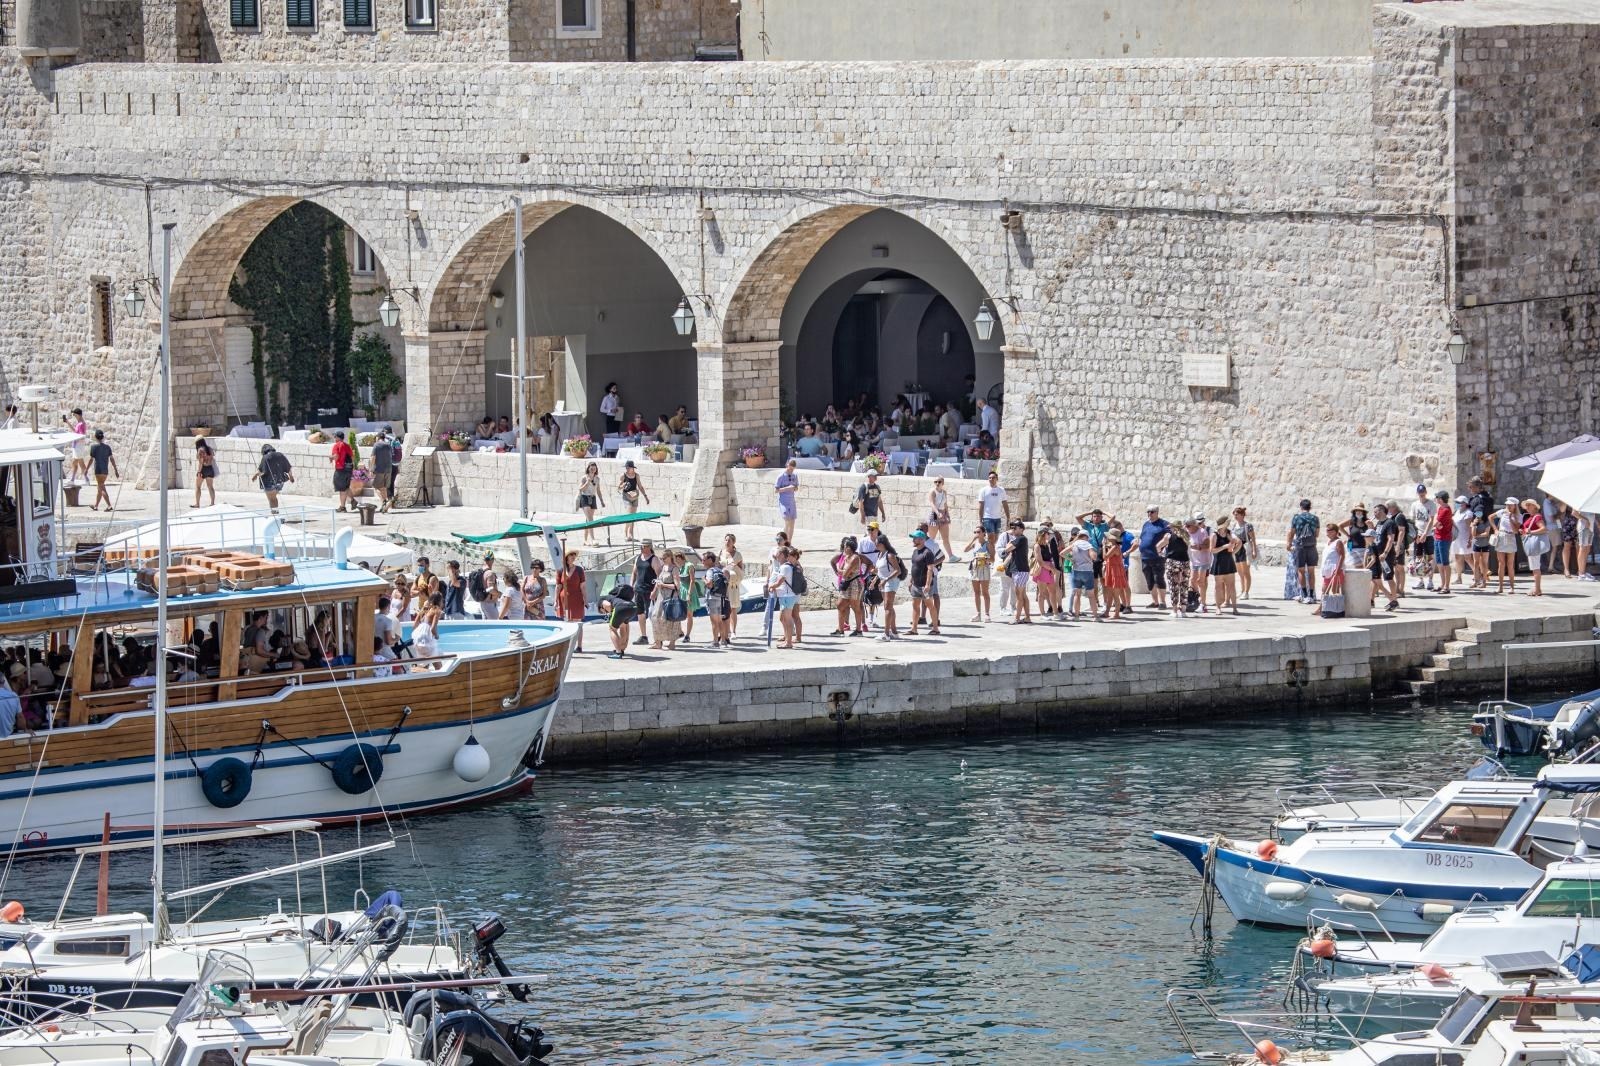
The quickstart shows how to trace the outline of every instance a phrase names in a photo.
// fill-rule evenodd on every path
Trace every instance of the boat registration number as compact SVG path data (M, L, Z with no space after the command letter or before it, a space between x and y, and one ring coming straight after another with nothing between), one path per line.
M1453 868L1469 869L1473 867L1473 859L1469 856L1451 854L1429 853L1426 856L1426 864L1430 866Z
M95 995L96 987L89 985L79 985L57 984L47 984L47 993L57 995L82 996Z

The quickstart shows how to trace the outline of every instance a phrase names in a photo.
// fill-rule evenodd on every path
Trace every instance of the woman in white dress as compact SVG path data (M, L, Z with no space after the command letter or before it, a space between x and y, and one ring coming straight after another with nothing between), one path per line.
M428 601L419 612L411 633L414 654L422 660L439 656L439 645L437 637L437 626L443 615L443 596L437 593L432 595Z
M499 589L498 618L508 620L526 620L525 604L522 593L520 579L516 572L508 569L505 573Z
M1322 555L1320 573L1322 581L1322 597L1332 594L1342 593L1345 552L1345 546L1341 530L1338 524L1329 524L1327 528L1328 540ZM1324 612L1320 601L1312 614L1320 615Z

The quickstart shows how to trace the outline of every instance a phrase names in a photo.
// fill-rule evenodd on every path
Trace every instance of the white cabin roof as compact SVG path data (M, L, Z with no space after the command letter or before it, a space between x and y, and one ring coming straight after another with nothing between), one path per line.
M63 459L65 449L80 439L80 434L64 431L53 431L36 433L26 429L0 429L0 465L48 459Z

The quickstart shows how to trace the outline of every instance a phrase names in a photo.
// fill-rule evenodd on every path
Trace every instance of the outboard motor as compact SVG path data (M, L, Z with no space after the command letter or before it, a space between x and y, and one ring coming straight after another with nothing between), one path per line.
M474 927L473 933L479 965L486 968L492 966L501 977L510 976L510 971L494 945L505 934L506 928L499 915L491 915ZM521 1002L528 1002L530 990L526 984L514 983L506 986L514 998Z
M403 1016L408 1029L416 1018L421 1018L426 1026L417 1056L426 1061L440 1061L456 1047L460 1048L459 1061L465 1066L543 1066L543 1060L554 1048L544 1041L544 1032L527 1020L508 1022L495 1019L484 1013L469 995L447 990L428 990L415 993L407 1004Z
M1554 740L1548 745L1551 756L1564 755L1587 743L1600 738L1600 698L1589 702L1574 718L1571 725L1557 730Z

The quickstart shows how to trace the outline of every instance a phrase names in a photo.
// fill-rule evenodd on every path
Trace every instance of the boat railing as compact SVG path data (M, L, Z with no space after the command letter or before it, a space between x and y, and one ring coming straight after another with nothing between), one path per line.
M1410 801L1431 799L1437 792L1436 788L1406 782L1353 781L1285 786L1275 789L1275 796L1284 814L1293 814L1306 807L1330 805L1346 807L1352 816L1359 814L1356 803L1378 801Z
M112 989L76 994L35 991L0 994L0 1028L11 1029L40 1028L60 1020L70 1019L74 1027L113 1034L126 1034L140 1031L140 1026L128 1017L129 1008L106 1006L106 1000L126 1000L128 989ZM184 991L147 986L138 990L139 999L170 1001L167 1005L175 1005L183 998ZM158 1009L148 1005L131 1010Z
M414 944L425 923L429 923L431 930L431 943L438 946L450 945L454 932L443 906L440 903L419 908L413 912L406 939L408 945Z
M1336 937L1346 933L1360 940L1362 950L1376 954L1371 947L1374 940L1392 944L1396 942L1396 938L1387 928L1376 913L1343 909L1311 908L1307 914L1307 935L1312 938L1325 930L1333 932Z
M188 706L239 700L280 700L308 685L364 680L387 680L394 677L451 673L459 660L458 654L410 658L401 661L352 664L169 684L167 691L169 708L178 709ZM81 697L86 714L96 717L149 710L154 689L146 686L87 693ZM232 687L233 695L223 698L218 691L223 686Z
M1329 1015L1319 1015L1315 1026L1307 1025L1305 1012L1289 1010L1228 1014L1220 1012L1204 993L1194 990L1175 989L1168 991L1165 1002L1166 1009L1185 1048L1195 1059L1214 1061L1227 1059L1238 1053L1203 1051L1195 1039L1191 1021L1198 1020L1201 1024L1233 1029L1244 1041L1248 1053L1253 1055L1262 1039L1285 1039L1297 1046L1308 1047L1320 1042L1332 1041L1357 1048L1361 1046L1359 1038L1340 1018Z
M269 551L284 561L333 558L333 540L340 528L333 507L324 505L281 506L277 513L253 509L228 509L209 514L185 514L170 522L170 555L222 545L241 550ZM81 543L69 562L74 572L81 574L138 568L148 564L158 550L159 528L146 518L93 521L70 521L63 524L64 537Z

